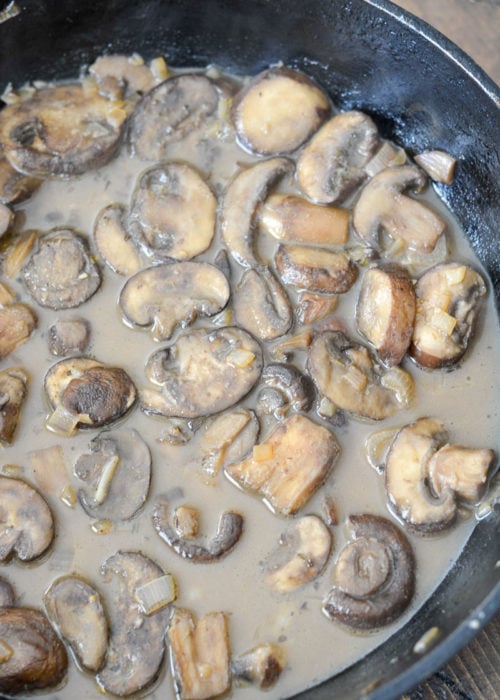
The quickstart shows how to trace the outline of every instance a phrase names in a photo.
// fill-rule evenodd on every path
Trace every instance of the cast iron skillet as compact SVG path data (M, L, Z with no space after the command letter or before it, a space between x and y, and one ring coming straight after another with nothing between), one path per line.
M500 299L500 194L497 181L500 170L498 154L500 92L469 58L440 34L385 0L121 0L17 0L21 14L0 26L0 87L38 78L71 77L101 53L139 51L146 59L162 52L173 66L202 66L211 63L238 74L252 74L279 60L309 73L328 89L339 109L359 108L372 116L384 135L397 141L411 153L436 147L451 152L459 161L452 187L437 187L438 193L456 214L491 279L497 305ZM395 698L432 673L461 648L500 607L499 569L494 566L500 558L498 534L499 511L479 523L452 572L409 624L363 660L327 682L296 697L302 700L324 700L366 697L376 700ZM438 626L442 634L439 644L423 658L411 652L416 641L430 626Z

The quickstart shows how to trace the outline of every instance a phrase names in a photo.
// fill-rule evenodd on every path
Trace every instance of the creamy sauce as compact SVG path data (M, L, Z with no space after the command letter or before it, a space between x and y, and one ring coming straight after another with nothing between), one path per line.
M343 452L327 482L302 511L321 514L323 498L329 493L336 504L340 524L333 528L334 550L326 569L315 582L286 595L270 591L263 582L261 563L274 547L287 523L254 497L238 489L220 472L213 486L206 484L192 444L178 449L158 441L164 431L162 420L143 415L137 406L118 424L137 429L153 452L153 474L149 498L141 512L130 521L114 526L109 534L97 535L91 529L92 520L77 503L72 509L52 494L45 495L56 519L56 539L49 553L32 565L22 565L15 559L1 567L0 574L13 583L20 605L40 607L44 593L55 578L71 573L83 576L97 587L112 610L99 570L103 561L120 549L142 551L178 580L178 605L189 608L198 616L214 611L228 612L231 650L235 656L263 642L284 642L289 659L276 686L264 694L268 700L287 697L332 675L369 652L413 616L450 569L475 525L474 516L462 517L456 526L437 536L425 538L408 535L416 553L417 594L411 606L397 623L375 633L355 634L326 618L321 611L322 600L331 587L334 560L346 540L342 524L349 514L368 512L389 516L382 477L369 466L364 453L365 437L383 427L400 426L426 414L443 419L453 441L472 447L498 447L498 398L500 394L500 376L495 370L500 347L495 311L490 294L481 316L477 336L464 360L455 371L423 372L406 358L403 365L415 378L418 392L413 406L380 425L349 420L341 427L332 427ZM8 281L20 297L35 308L40 323L30 340L1 362L0 369L21 365L30 373L31 383L14 443L0 450L0 465L18 464L21 476L35 485L29 451L58 444L63 446L70 481L77 491L82 485L73 473L74 464L100 430L81 430L72 438L61 438L44 427L48 410L42 391L43 376L57 360L48 351L48 329L56 318L85 317L92 325L89 353L102 362L124 368L138 387L147 386L143 368L146 360L157 347L149 333L132 330L122 322L116 301L125 280L102 265L103 283L99 291L81 307L59 313L44 309L32 302L19 280ZM21 208L24 213L23 229L48 230L56 226L71 226L90 237L98 210L111 203L129 203L137 176L150 164L130 159L124 151L107 166L67 182L47 181ZM245 516L245 530L240 542L226 558L210 565L196 564L179 559L157 536L150 521L155 496L181 486L187 502L202 512L201 531L209 536L215 532L220 512L233 508ZM258 160L230 141L210 143L208 149L199 149L194 138L169 147L170 158L190 160L205 174L217 195L242 163ZM71 659L66 685L49 695L54 698L98 698L100 694L92 675L79 671ZM455 223L431 194L432 206L449 220L450 259L477 262ZM167 658L158 682L149 691L150 698L171 698L175 696ZM353 313L359 282L339 303L336 315L345 320L355 336ZM271 260L277 243L261 234L258 241L262 256ZM254 699L261 693L254 688L235 685L230 697ZM198 258L213 261L221 243L216 239L208 252ZM241 404L246 407L254 406L255 390ZM193 325L210 328L210 320L200 319ZM281 183L282 190L295 191L292 182ZM233 285L241 272L233 263ZM302 366L306 353L294 354ZM356 244L354 233L349 242Z

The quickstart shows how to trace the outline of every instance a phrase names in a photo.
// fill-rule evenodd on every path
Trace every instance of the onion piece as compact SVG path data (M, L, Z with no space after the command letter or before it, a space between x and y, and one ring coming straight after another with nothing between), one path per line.
M379 149L366 165L364 169L367 174L372 177L381 171L387 168L405 164L407 158L405 150L396 148L388 142L383 142Z
M433 150L424 152L415 156L414 159L417 164L430 176L432 180L445 184L449 184L453 181L454 171L456 160L449 153L439 150Z
M146 615L150 615L173 602L177 596L177 589L174 577L170 574L166 574L158 578L152 580L141 586L137 587L134 594L142 612Z
M33 468L34 477L37 484L45 495L53 495L61 499L64 503L70 507L74 505L71 501L71 486L69 482L67 467L62 447L58 444L50 447L33 451L28 454Z

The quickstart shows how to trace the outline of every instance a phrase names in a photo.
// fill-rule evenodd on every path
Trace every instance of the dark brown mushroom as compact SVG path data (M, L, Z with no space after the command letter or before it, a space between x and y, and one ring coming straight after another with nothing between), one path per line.
M30 177L16 170L9 162L9 161L0 154L0 204L7 205L13 204L21 202L30 197L33 193L41 184L42 180Z
M293 320L292 309L285 291L268 268L257 269L246 270L233 294L233 305L235 321L240 326L261 340L273 340L285 334L290 328Z
M412 548L406 537L395 525L385 518L368 514L350 516L347 521L347 527L352 541L345 546L338 556L334 570L335 584L324 600L323 611L330 618L350 627L363 630L374 629L391 623L404 612L413 598L415 587L415 562Z
M21 368L17 367L0 371L0 443L10 444L13 440L16 429L18 425L21 413L21 409L27 394L28 376L26 372Z
M48 335L49 349L51 353L56 356L63 356L77 353L81 353L85 351L90 341L90 325L87 320L78 318L60 318L49 328Z
M110 204L99 212L94 223L94 240L97 251L108 267L118 274L128 277L139 271L143 267L140 255L126 228L127 209L123 206L118 204Z
M315 395L314 387L310 379L299 371L294 365L281 363L270 363L264 369L261 376L261 382L264 387L259 393L258 399L261 410L263 402L266 406L271 399L271 406L276 406L273 411L276 417L283 417L289 410L297 412L302 411L306 412L311 408ZM266 388L278 396L273 400Z
M275 685L281 674L286 664L286 653L283 644L266 643L255 647L233 659L231 665L232 674L238 679L252 684L261 690L265 690Z
M2 307L0 305L0 360L5 358L21 344L27 341L30 336L37 325L37 318L34 312L28 305L21 303L12 303Z
M294 245L285 246L280 244L274 258L279 277L284 284L313 292L338 294L348 292L358 277L358 270L346 253L329 251L325 249Z

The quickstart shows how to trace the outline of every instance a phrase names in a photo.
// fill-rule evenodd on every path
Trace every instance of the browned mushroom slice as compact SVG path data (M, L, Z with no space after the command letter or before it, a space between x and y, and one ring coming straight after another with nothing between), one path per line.
M306 515L293 521L280 537L278 546L267 558L264 563L265 577L266 584L280 592L287 592L307 584L316 579L323 570L329 558L332 546L332 537L328 528L317 515Z
M49 618L72 651L80 667L96 672L100 669L104 661L108 640L108 625L105 612L98 591L91 585L82 579L75 576L65 576L54 581L44 595L44 604Z
M45 377L44 386L47 398L54 412L49 419L48 426L55 431L70 434L78 427L98 427L111 423L125 414L136 401L136 389L126 372L120 368L107 366L89 358L77 358L63 359L50 368Z
M35 300L42 306L57 310L76 307L88 300L99 288L101 281L99 272L89 253L85 240L70 229L59 229L38 239L38 247L23 269L23 279L26 287Z
M218 94L215 87L209 79L199 74L184 74L167 80L151 90L141 99L130 117L127 136L130 150L132 154L147 160L158 161L163 160L167 155L169 145L173 142L181 140L201 124L216 111L218 103Z
M220 412L236 403L247 394L258 380L262 367L262 352L257 342L243 330L231 327L210 331L199 329L184 334L170 347L156 352L150 358L146 367L146 374L151 381L161 387L161 392L150 393L146 390L141 393L141 407L147 413L158 413L165 416L193 418Z
M428 151L418 154L414 158L415 162L430 176L432 180L446 184L451 184L453 178L456 161L451 155L446 152L439 150Z
M28 339L35 328L37 324L37 317L30 307L21 303L13 303L3 307L0 306L0 361L7 356L17 347Z
M12 607L15 605L16 597L14 590L11 584L4 578L0 578L0 607Z
M169 524L169 504L167 498L161 496L155 503L152 519L154 528L162 540L178 555L184 559L197 563L210 563L216 561L229 553L240 539L243 529L243 518L238 512L226 511L221 515L216 534L211 540L203 544L191 537L185 538L178 534L175 528Z
M299 292L295 309L296 318L299 324L304 325L312 324L316 321L323 319L330 315L336 309L338 302L338 297L334 295L317 294L307 291Z
M210 246L214 235L217 201L209 186L194 167L183 162L169 161L153 167L142 173L132 196L128 222L128 229L138 246L152 259L161 261L166 259L185 260L190 259L203 252Z
M48 330L49 350L53 355L60 356L84 352L88 345L90 338L90 323L84 319L59 318Z
M89 68L89 74L95 78L101 94L116 99L120 99L124 97L139 96L147 92L156 84L150 68L134 56L117 55L113 54L99 57Z
M243 408L239 408L220 414L210 421L206 421L202 427L199 448L201 455L201 465L204 476L211 478L216 477L220 469L226 465L244 458L251 449L255 443L260 429L259 422L254 412Z
M329 430L315 423L302 414L294 414L277 426L267 439L255 446L253 456L225 468L225 472L229 479L242 488L258 493L272 510L286 516L295 514L302 508L327 478L340 451L336 438Z
M150 329L155 340L164 340L170 338L178 325L186 326L193 322L197 315L211 316L217 313L227 304L230 293L229 284L224 274L218 268L208 263L187 261L154 266L140 271L125 283L120 294L119 303L125 321L134 326L145 329Z
M373 155L379 143L377 128L369 116L357 111L349 111L335 116L326 123L315 135L302 152L297 163L297 179L302 190L310 199L323 204L332 203L344 200L366 177L365 166Z
M89 488L80 490L78 494L79 500L86 513L98 519L107 519L112 522L130 519L142 506L147 498L151 476L151 455L147 445L135 430L123 428L111 431L104 431L90 442L91 453L80 456L75 465L75 473L82 481L87 482Z
M275 67L256 75L234 98L231 115L238 138L242 147L251 152L263 155L274 155L292 152L304 143L321 125L331 112L328 95L305 74L287 68Z
M126 210L122 205L112 204L101 210L97 216L94 226L94 240L97 251L109 268L118 274L129 277L139 271L143 265L139 254L126 229L125 222Z
M112 602L108 609L110 628L110 637L104 666L96 678L98 685L104 692L124 697L131 695L149 686L157 677L164 656L165 648L164 640L170 613L169 609L164 607L148 614L143 613L137 594L147 584L164 576L164 571L149 558L137 552L120 551L107 559L101 567L101 572L110 589L107 598Z
M168 638L170 645L171 661L176 689L180 700L206 700L223 694L229 690L231 685L230 662L230 652L227 616L221 612L208 613L196 621L193 614L187 609L177 608L174 612L168 628Z
M287 656L283 645L279 644L268 643L257 646L233 659L231 666L232 674L239 679L245 681L254 685L261 690L265 690L273 686L279 678L286 664Z
M412 282L404 268L393 266L387 268L375 267L368 269L364 274L356 308L356 318L358 330L373 344L382 362L388 367L400 364L411 342L416 309L416 301L415 292Z
M392 239L401 240L410 248L426 254L433 251L439 238L445 231L446 223L425 204L403 193L410 188L418 193L426 186L425 173L413 166L401 166L383 170L370 180L362 190L353 210L353 227L360 238L367 244L377 246L380 232L384 230Z
M239 171L229 184L225 192L219 214L219 225L222 236L231 254L238 263L246 267L250 267L258 264L254 249L254 243L253 239L257 221L257 212L258 206L266 197L270 189L278 179L292 172L293 165L290 160L283 158L273 158L256 164Z
M468 266L457 263L448 263L434 267L422 276L416 285L417 307L413 335L410 350L410 354L418 364L432 369L456 364L463 356L470 342L481 305L482 297L486 295L486 286L480 274Z
M12 210L4 204L0 202L0 238L8 231L14 219L14 214Z
M0 521L1 525L0 542L0 561L4 561L14 555L21 561L30 561L38 557L46 551L52 542L54 535L54 524L52 514L47 504L38 491L21 479L0 476Z
M242 327L256 337L262 340L273 340L285 334L290 328L293 319L292 310L287 295L270 270L262 267L259 271L252 269L245 271L233 295L233 304L235 321Z
M41 612L28 608L9 607L0 609L0 638L9 652L0 665L0 692L12 695L48 688L54 688L63 680L67 670L67 656L64 646L54 631L46 617Z
M63 84L55 87L49 87L36 91L29 99L6 106L0 114L0 142L3 146L5 155L14 167L22 172L39 177L53 176L64 177L78 175L90 169L102 166L112 158L118 145L122 124L126 116L124 110L116 110L116 105L96 93L87 92L80 84Z
M495 458L495 452L490 449L475 449L453 444L447 444L440 448L432 457L427 465L427 473L430 484L434 492L439 496L444 492L448 490L455 492L457 498L471 504L478 503L486 491L487 479Z
M0 371L0 443L10 444L13 440L14 436L20 417L22 405L27 394L28 376L22 368L16 367Z
M348 291L357 279L358 269L344 252L334 252L322 249L303 246L288 246L280 245L275 256L275 263L278 274L283 283L297 288L319 293L344 293Z
M18 171L0 154L0 204L7 205L21 202L30 197L33 192L40 186L42 180L30 177Z
M319 391L339 408L348 412L357 417L382 420L393 415L399 410L409 404L413 398L414 386L411 375L399 368L392 368L383 372L375 363L367 348L351 340L342 331L328 331L316 336L310 347L308 365L310 373Z
M258 401L261 408L266 406L270 408L267 412L273 412L277 418L282 417L290 410L295 411L307 411L311 408L315 395L314 387L310 379L299 371L294 365L281 363L270 363L264 369L261 376L261 381L264 387L259 393Z
M412 547L403 533L391 521L379 516L366 514L350 516L346 522L352 541L346 545L337 558L334 573L336 583L323 602L323 610L328 617L355 629L373 629L389 624L402 614L411 602L415 588L415 562Z

